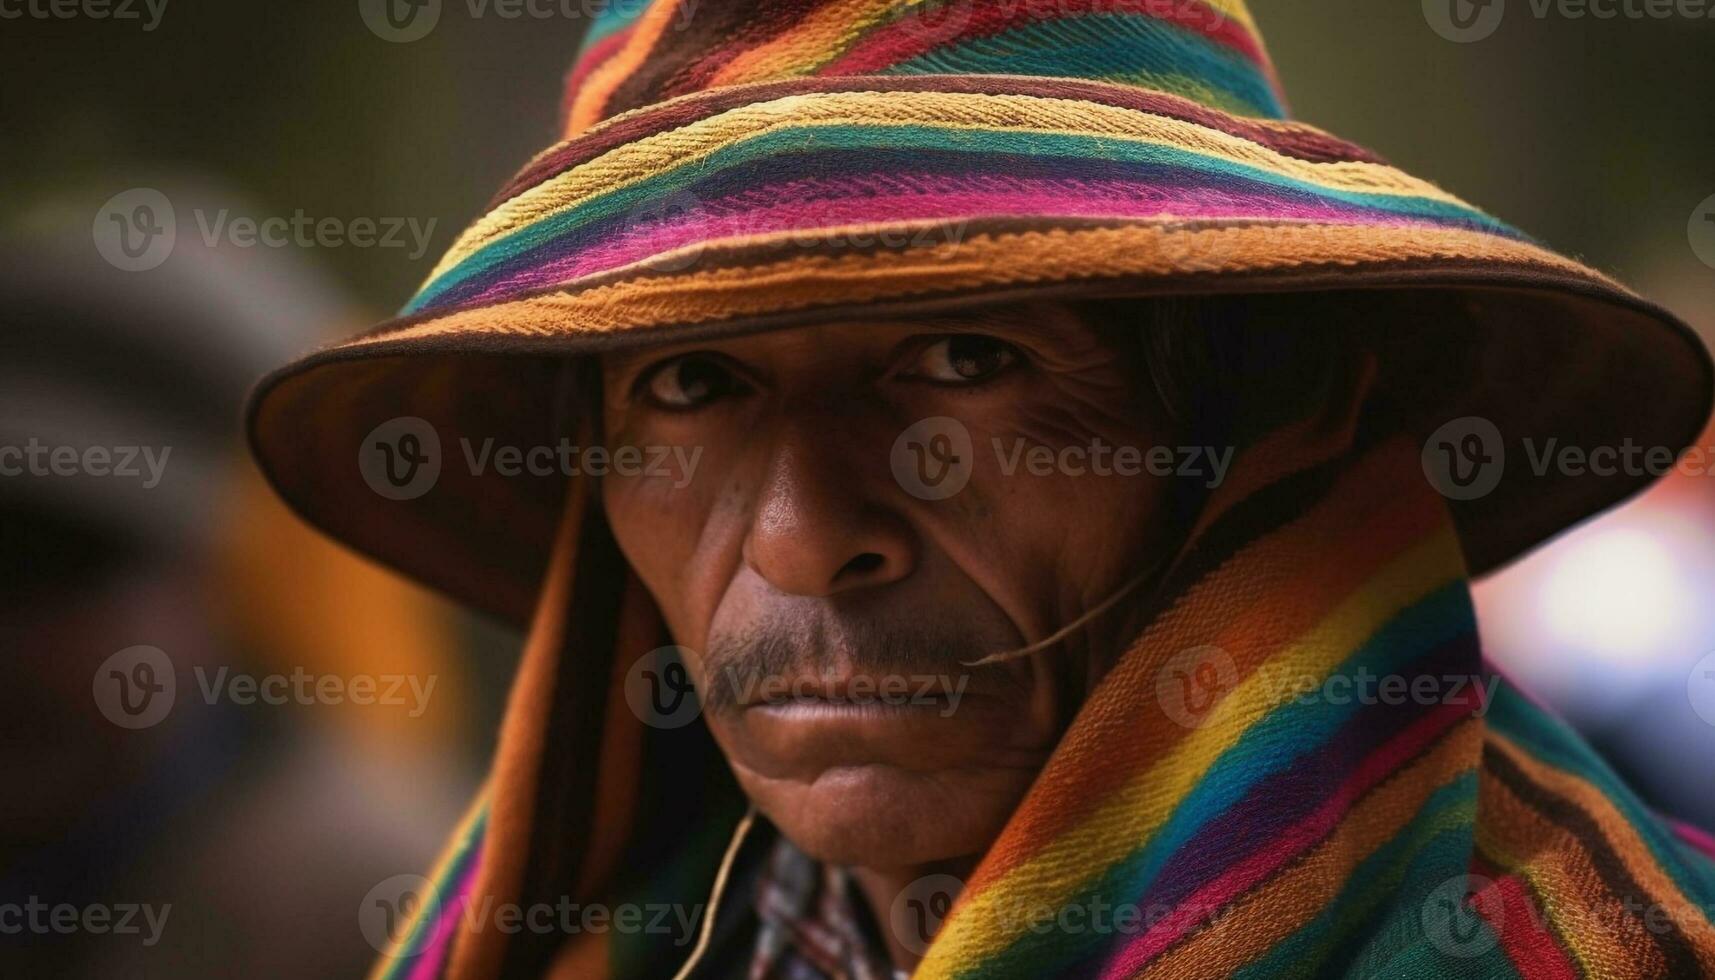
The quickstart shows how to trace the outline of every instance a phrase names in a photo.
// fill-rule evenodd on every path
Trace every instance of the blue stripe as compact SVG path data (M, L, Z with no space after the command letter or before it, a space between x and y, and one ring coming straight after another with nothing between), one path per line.
M1181 88L1188 82L1225 97L1219 108L1242 110L1247 115L1285 119L1285 109L1256 63L1243 53L1194 31L1147 16L1103 13L1065 17L1049 21L1036 21L987 37L965 39L896 64L879 74L1017 74L1114 80L1157 81L1156 87ZM1207 97L1195 90L1173 92L1207 103Z
M792 155L818 151L953 150L978 155L1014 155L1022 157L1092 158L1178 168L1191 173L1213 174L1401 216L1442 222L1518 239L1520 233L1474 209L1427 198L1329 189L1248 165L1161 144L1091 136L982 130L970 131L916 125L787 128L745 139L644 181L601 194L572 209L534 223L493 241L430 283L402 310L405 316L442 304L440 299L470 279L488 273L522 251L538 247L571 232L586 222L645 213L650 205L669 199L719 170L753 165L763 181L780 181L782 166ZM805 176L835 176L867 162L860 157L842 168L793 170Z

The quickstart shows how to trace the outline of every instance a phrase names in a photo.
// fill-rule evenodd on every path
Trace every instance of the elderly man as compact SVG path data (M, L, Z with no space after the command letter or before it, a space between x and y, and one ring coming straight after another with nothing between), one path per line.
M1382 976L1691 976L1715 972L1715 876L1706 838L1654 814L1568 730L1482 664L1467 581L1643 486L1646 472L1539 472L1518 463L1519 441L1684 447L1708 415L1711 371L1703 348L1670 314L1366 151L1284 117L1279 86L1249 15L1237 0L911 3L904 0L690 3L616 6L593 24L568 82L564 141L537 155L442 261L399 319L275 373L252 403L252 442L277 488L310 519L350 543L529 631L490 781L431 881L386 901L413 910L377 971L393 977Z

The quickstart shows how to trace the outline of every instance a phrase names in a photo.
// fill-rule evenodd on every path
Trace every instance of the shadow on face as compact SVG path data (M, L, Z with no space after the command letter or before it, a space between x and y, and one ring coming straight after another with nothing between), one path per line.
M605 478L602 503L622 551L652 593L677 643L694 652L688 665L705 702L707 720L746 792L791 840L820 860L866 867L903 868L980 854L998 834L1121 638L1085 632L1040 654L978 668L966 663L1043 639L1096 605L1170 544L1177 530L1163 517L1173 480L1218 481L1231 452L1188 461L1132 349L1062 305L1030 305L937 319L859 321L605 357L601 366L604 441L666 462Z

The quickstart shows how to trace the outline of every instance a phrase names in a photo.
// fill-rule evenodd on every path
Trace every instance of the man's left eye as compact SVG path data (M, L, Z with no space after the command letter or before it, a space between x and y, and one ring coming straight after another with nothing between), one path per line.
M939 339L923 349L909 372L913 376L944 384L972 384L987 380L1003 372L1016 363L1021 355L1016 347L993 337L977 334L958 334Z

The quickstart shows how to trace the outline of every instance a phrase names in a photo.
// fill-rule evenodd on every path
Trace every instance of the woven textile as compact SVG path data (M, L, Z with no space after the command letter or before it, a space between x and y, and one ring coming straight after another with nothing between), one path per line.
M1689 977L1715 974L1715 860L1706 838L1657 818L1573 732L1482 664L1461 555L1441 498L1423 484L1412 447L1392 444L1362 458L1273 471L1251 454L1233 483L1251 490L1223 494L1149 606L1152 622L1088 699L1028 796L966 885L914 977ZM384 962L381 976L439 977L449 925L469 900L478 849L465 848L440 875L441 895L403 959ZM636 950L640 938L577 934L558 955L588 977L669 976L689 956L687 947ZM668 866L700 868L674 901L706 909L722 834L673 854Z

